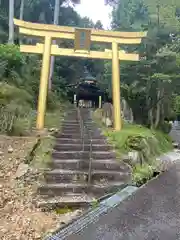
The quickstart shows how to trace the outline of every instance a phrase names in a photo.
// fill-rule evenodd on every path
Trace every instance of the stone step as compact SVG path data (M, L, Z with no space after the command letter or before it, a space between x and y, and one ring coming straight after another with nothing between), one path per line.
M51 198L47 196L41 196L41 197L36 204L37 207L43 209L47 210L51 209L68 207L77 208L86 207L93 203L96 199L94 196L90 196L86 194L69 194L62 196L56 196Z
M80 134L82 132L85 134L89 133L89 131L94 132L92 133L97 133L101 134L101 132L98 128L97 130L97 127L90 127L80 128L80 126L79 126L75 128L64 127L62 128L61 129L60 135L61 133L74 134Z
M79 128L77 129L62 129L60 133L61 134L74 134L72 135L76 134L80 135L81 133L81 129Z
M80 152L74 151L53 151L52 156L53 158L58 159L80 159L89 159L90 154L89 151ZM91 157L92 155L92 159L106 159L110 158L111 159L116 157L116 153L112 151L107 152L105 151L93 151Z
M118 160L114 159L103 159L105 160L99 159L95 159L97 160L92 160L92 169L101 170L106 170L110 171L113 170L125 172L131 172L131 170L129 166L123 162L118 162ZM54 169L59 169L76 170L80 169L85 171L89 169L89 159L84 160L78 159L71 159L61 160L53 159L53 163L52 161L51 166Z
M69 120L65 118L63 121L63 124L79 124L79 119Z
M109 182L105 184L95 184L91 185L80 183L69 183L47 184L43 185L38 188L38 192L42 195L48 195L53 197L54 196L62 196L68 193L80 194L84 193L88 194L92 194L96 196L101 196L112 191L117 191L123 188L128 183L120 182Z
M101 131L100 130L96 128L92 129L88 129L86 128L81 130L80 128L74 129L69 129L65 128L67 129L62 129L60 134L71 134L75 135L76 134L81 135L82 132L84 136L85 135L89 135L90 132L91 134L92 135L98 135L96 134L100 135L101 133Z
M75 139L79 139L81 138L81 134L79 133L56 133L53 135L57 138L66 138ZM91 136L93 139L106 139L105 136L102 135L98 132L94 133L92 133ZM89 138L90 135L86 133L85 135L84 133L84 137L86 138Z
M88 171L78 170L70 170L60 169L56 169L45 173L45 178L47 183L74 183L72 182L81 183L85 183L85 185L88 181ZM122 172L118 171L110 170L112 171L104 170L95 170L93 169L91 173L91 179L92 183L99 182L101 183L109 181L113 182L122 181L127 181L127 179L130 179L130 175L127 173Z
M72 151L82 151L83 148L85 152L90 150L90 144L84 144L84 147L82 143L80 144L66 144L62 143L64 144L56 144L54 147L55 150L60 151L68 151L70 149ZM92 151L107 151L112 150L112 146L107 144L92 144Z
M63 121L63 124L67 125L80 124L80 120L78 118L74 119L69 119L65 118ZM94 124L95 124L93 120L85 120L83 119L85 124L88 124L86 125L91 124L89 125Z
M72 138L56 138L57 145L58 144L82 144L82 139L78 138L80 139ZM106 144L107 142L105 138L98 139L98 138L96 139L92 139L92 143L95 144ZM90 139L85 139L84 142L85 144L89 144L90 143Z
M62 126L61 124L62 128L66 128L71 129L80 127L81 123L80 125L80 122L74 123L70 123L64 122L63 124L62 122ZM95 127L96 126L95 123L89 123L83 122L83 125L86 127Z

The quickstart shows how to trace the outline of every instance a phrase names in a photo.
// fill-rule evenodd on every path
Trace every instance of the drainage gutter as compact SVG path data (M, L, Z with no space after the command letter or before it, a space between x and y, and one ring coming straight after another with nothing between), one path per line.
M62 240L67 239L70 235L75 234L79 232L85 228L88 227L89 224L97 222L102 215L107 213L107 211L116 207L124 200L135 192L136 192L138 188L134 186L128 186L107 199L104 200L98 204L98 206L94 209L92 208L83 215L81 216L77 219L60 230L53 235L46 238L44 239L47 240Z

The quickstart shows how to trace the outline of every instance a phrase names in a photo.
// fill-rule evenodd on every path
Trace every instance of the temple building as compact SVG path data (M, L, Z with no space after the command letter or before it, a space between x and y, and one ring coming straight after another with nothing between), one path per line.
M97 81L95 77L94 77L86 70L85 69L84 75L77 84L69 85L70 88L71 86L71 93L73 96L72 102L75 104L80 107L88 107L101 108L102 106L102 102L105 101L106 97L106 93L100 89L97 85Z

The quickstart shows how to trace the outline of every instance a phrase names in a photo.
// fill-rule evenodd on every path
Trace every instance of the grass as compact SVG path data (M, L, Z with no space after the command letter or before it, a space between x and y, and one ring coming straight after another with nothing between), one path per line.
M37 148L35 152L33 160L31 164L32 164L32 166L38 169L41 168L43 169L49 167L51 161L51 157L53 149L55 143L55 139L52 135L47 133L43 137L43 134L40 138L40 143ZM68 106L70 105L62 105L61 109L57 109L53 111L49 112L46 113L45 120L45 128L48 129L58 129L60 132L61 127L61 123L64 116L64 114L69 107ZM35 120L34 123L35 125Z
M54 144L55 144L55 140L54 137L50 136L46 136L41 138L41 142L37 149L36 150L34 158L32 162L31 163L32 166L37 169L43 168L47 168L50 164L51 160L51 156Z
M123 129L119 132L115 132L111 130L105 130L104 132L110 142L114 144L116 151L119 156L125 155L132 151L138 151L140 160L141 161L135 164L128 161L132 168L132 172L133 182L138 186L140 186L148 181L154 177L154 172L158 172L158 163L156 159L160 155L169 151L173 148L171 139L168 135L164 133L159 131L151 130L142 126L137 125L133 124L124 124Z
M120 132L115 132L111 130L113 129L104 129L104 133L112 144L116 147L115 148L119 154L119 155L123 155L128 153L129 151L136 150L129 144L129 140L132 139L138 138L142 140L144 139L146 141L147 145L147 147L145 143L144 145L149 151L149 157L155 157L172 149L172 142L169 136L159 131L153 131L145 127L139 125L133 124L125 124Z
M134 163L130 160L126 161L132 168L133 182L138 186L142 185L149 180L154 177L154 172L158 171L159 162L155 159L162 154L172 150L173 148L172 141L170 137L166 134L160 131L152 130L140 125L124 123L121 131L116 132L112 129L104 127L102 124L99 117L94 115L95 120L102 129L105 136L107 136L108 141L113 145L116 151L119 158L122 159L124 155L128 155L128 153L134 151L138 152L139 160L138 162Z
M144 165L137 164L137 165L133 167L133 173L132 171L133 180L132 178L133 182L137 185L135 186L140 186L142 185L153 178L154 173L155 169L155 161L153 166L153 164L150 165L146 163L142 164Z

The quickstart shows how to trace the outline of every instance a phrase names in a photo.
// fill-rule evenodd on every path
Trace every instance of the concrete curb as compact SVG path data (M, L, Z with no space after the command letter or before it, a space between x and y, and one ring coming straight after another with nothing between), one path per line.
M131 195L138 190L138 188L133 186L128 186L107 199L102 201L95 209L92 208L87 212L61 230L53 235L46 238L44 239L47 240L63 240L65 239L72 234L78 233L80 231L89 225L89 224L94 223L98 221L101 215L105 214L109 210L113 208L114 208Z

